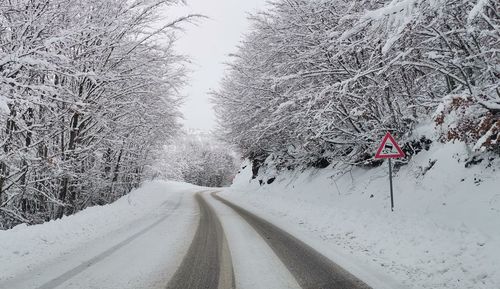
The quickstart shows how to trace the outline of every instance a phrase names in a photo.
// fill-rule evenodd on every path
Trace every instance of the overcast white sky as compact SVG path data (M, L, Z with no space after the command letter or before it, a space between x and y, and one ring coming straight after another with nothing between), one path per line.
M173 9L169 11L169 15L180 16L192 13L202 14L210 18L200 22L198 26L187 26L185 32L179 35L181 37L177 45L177 49L180 53L190 56L193 62L190 82L184 93L188 96L182 109L185 119L185 128L209 131L215 128L215 116L209 100L208 92L212 89L217 89L224 72L224 62L228 60L227 54L234 52L239 41L248 28L247 13L263 9L267 0L187 0L187 6Z

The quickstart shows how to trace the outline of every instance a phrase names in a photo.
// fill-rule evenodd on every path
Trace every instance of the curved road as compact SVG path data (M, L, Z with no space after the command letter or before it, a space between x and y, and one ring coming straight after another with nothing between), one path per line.
M278 289L291 288L314 289L370 289L370 287L308 245L283 230L237 205L218 196L215 192L210 195L206 192L198 192L191 198L182 193L176 202L165 203L165 209L159 218L110 246L102 250L98 243L86 251L84 248L73 255L63 256L53 261L50 266L34 269L5 282L0 282L0 289L4 289L107 288L224 289ZM226 226L232 243L228 243L222 223ZM234 269L230 249L234 250L236 274ZM85 252L92 256L79 261ZM135 223L123 230L137 227ZM150 219L144 219L143 223L148 223ZM191 195L192 191L185 194Z
M172 210L155 222L124 240L103 252L96 256L67 271L61 275L36 288L37 289L50 289L55 288L59 286L73 277L77 275L89 267L94 265L108 257L117 251L154 228L170 217L171 213L179 208L182 199L181 197L175 205Z
M360 280L309 246L288 233L265 220L234 204L212 193L214 198L231 208L256 230L292 274L301 288L306 289L370 289L370 287Z
M279 258L303 289L371 289L366 284L306 244L276 226L240 207L212 193L214 198L232 209L254 228ZM222 226L213 209L204 199L201 193L197 193L196 198L200 208L200 218L197 231L189 249L182 263L168 285L166 289L226 289L235 288L234 274L229 250Z
M221 224L214 211L203 198L199 192L195 197L199 205L200 211L200 218L198 228L188 251L182 263L166 287L168 289L194 289L198 288L215 289L230 289L235 288L234 275L229 250Z

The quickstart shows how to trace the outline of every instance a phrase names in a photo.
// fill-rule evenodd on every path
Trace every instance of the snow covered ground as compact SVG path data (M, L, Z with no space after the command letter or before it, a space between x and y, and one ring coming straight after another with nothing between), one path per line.
M196 204L193 199L193 192L201 190L197 187L180 183L155 181L148 183L112 204L89 208L72 216L43 224L29 227L22 225L6 231L0 231L0 288L4 289L53 288L57 286L61 288L163 288L182 259L189 243L184 240L192 240L198 220Z
M463 143L442 144L435 142L429 151L424 151L415 156L410 163L396 171L394 180L395 198L395 211L391 213L390 206L387 164L375 169L355 168L342 175L330 168L322 169L312 169L301 172L286 171L278 174L272 170L262 173L256 180L251 180L251 168L249 164L238 174L231 188L227 189L220 195L252 211L294 234L377 289L425 288L484 289L500 288L500 161L486 158L478 164L465 169L464 161L469 152ZM259 178L265 182L271 177L277 177L272 184L259 185Z
M376 289L424 288L429 289L500 289L500 160L486 158L480 163L466 168L464 162L469 153L463 143L441 144L435 142L429 150L420 153L394 173L395 211L390 211L387 165L372 169L355 168L341 175L332 168L277 173L272 170L264 171L256 180L251 180L251 166L247 164L235 180L233 186L222 191L221 196L250 210L296 236ZM256 231L232 210L209 196L211 190L181 183L156 181L148 183L112 204L88 209L63 219L29 227L21 225L6 231L0 231L0 289L59 288L164 288L183 258L194 235L198 221L198 208L192 194L205 189L205 198L215 210L222 223L231 252L237 288L300 288L292 276ZM276 176L272 184L259 185L259 180L265 181Z

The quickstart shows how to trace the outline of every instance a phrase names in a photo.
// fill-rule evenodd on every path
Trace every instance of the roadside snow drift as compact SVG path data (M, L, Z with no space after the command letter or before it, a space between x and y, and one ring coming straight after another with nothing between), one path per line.
M375 288L426 288L487 289L500 288L500 163L498 159L485 157L481 163L465 168L464 161L468 155L466 146L462 143L439 144L435 142L428 151L424 151L415 156L407 165L394 172L395 212L390 211L388 172L387 163L375 169L354 168L341 174L335 169L310 169L303 172L291 171L277 172L270 169L264 172L260 171L257 179L251 180L251 165L247 163L245 167L237 176L232 187L224 192L222 196L270 220L306 241ZM267 184L267 180L275 177L273 184Z

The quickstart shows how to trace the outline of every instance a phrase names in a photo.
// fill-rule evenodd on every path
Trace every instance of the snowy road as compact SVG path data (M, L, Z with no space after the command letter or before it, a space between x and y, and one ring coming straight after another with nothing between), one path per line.
M370 287L307 245L281 229L213 193L196 193L196 199L200 208L200 218L198 228L189 250L180 266L168 285L166 289L203 288L219 289L242 288L274 288L331 289L369 289ZM233 264L231 252L238 260ZM251 266L243 264L251 262Z
M288 233L263 219L236 205L212 193L215 198L234 210L248 223L254 228L279 258L292 274L303 289L340 289L344 288L359 289L369 289L370 287L309 246Z
M193 198L192 189L176 189L172 192L171 188L162 184L144 187L140 192L125 197L115 204L98 208L60 220L37 226L24 228L18 232L3 232L5 236L0 235L0 271L0 289L46 289L50 288L81 289L93 288L104 289L157 289L164 288L184 256L189 245L188 240L192 239L198 222L197 206ZM9 246L10 239L15 239ZM15 253L8 254L9 249Z
M167 289L197 288L234 288L234 277L230 254L221 224L213 210L206 202L200 194L196 194L196 199L200 208L200 218L198 228L190 247L182 263L173 277L168 284Z
M10 268L4 264L5 270L13 272L8 276L0 276L0 289L11 289L94 288L105 289L112 288L223 289L237 288L242 289L301 289L368 289L368 286L304 243L277 227L240 207L221 198L211 191L200 192L199 188L194 187L156 196L162 201L155 206L151 199L151 212L143 212L144 215L109 231L100 237L89 240L51 257L42 259L24 257L25 268ZM13 264L23 264L18 260L12 259Z

